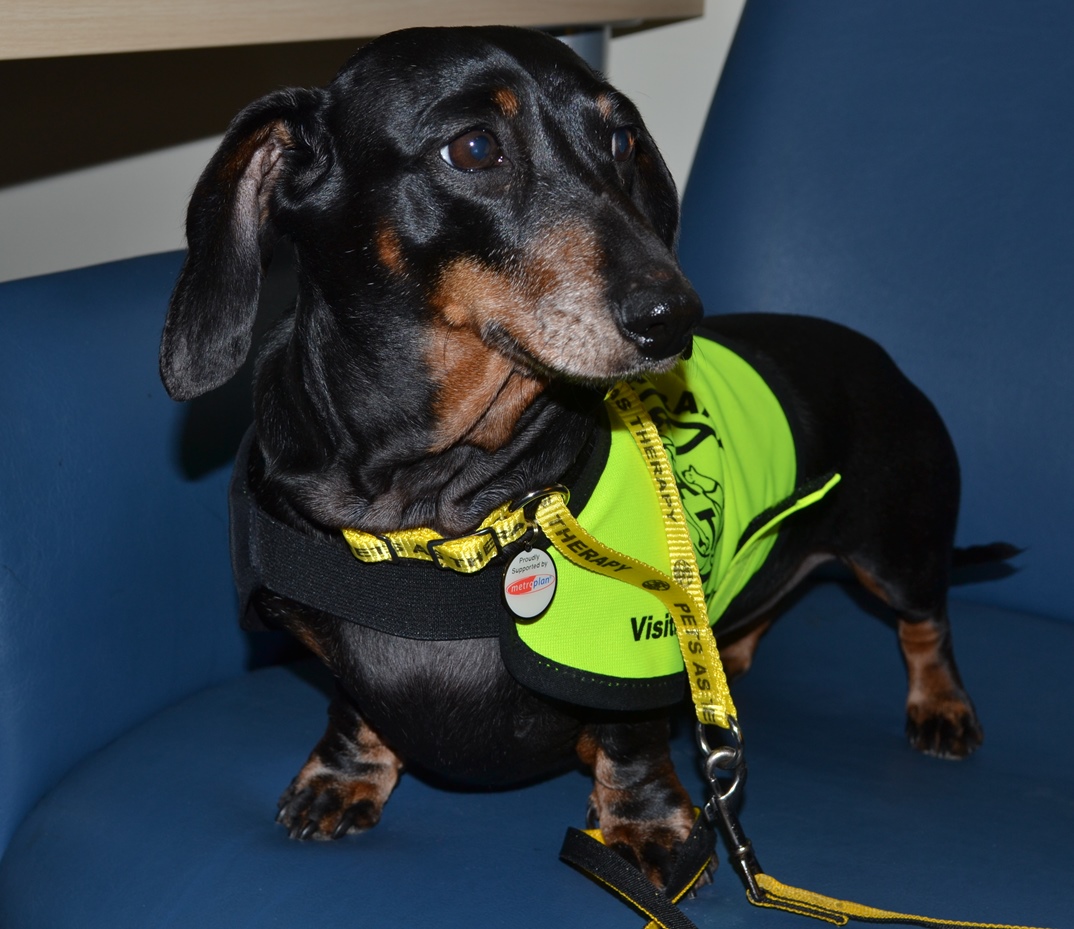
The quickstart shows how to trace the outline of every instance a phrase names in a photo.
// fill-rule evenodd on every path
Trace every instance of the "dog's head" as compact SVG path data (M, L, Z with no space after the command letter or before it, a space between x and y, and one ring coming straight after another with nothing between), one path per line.
M272 246L281 234L293 240L300 264L299 320L304 306L327 310L340 338L400 346L400 364L421 363L414 376L443 384L456 378L460 364L472 371L511 370L537 381L563 378L597 385L670 365L687 346L701 306L674 259L679 207L673 182L635 107L558 41L539 32L497 27L407 30L382 37L358 51L326 89L277 91L237 115L195 189L186 219L189 252L173 296L161 346L161 373L168 391L179 400L199 395L231 378L249 351L260 283Z

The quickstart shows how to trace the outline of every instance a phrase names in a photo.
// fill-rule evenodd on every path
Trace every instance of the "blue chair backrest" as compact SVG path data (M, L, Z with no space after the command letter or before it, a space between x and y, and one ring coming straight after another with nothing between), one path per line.
M233 442L249 412L249 401L222 392L184 407L171 401L158 383L156 354L165 308L182 256L168 254L0 285L0 852L28 808L77 760L153 712L206 685L241 672L248 663L248 641L238 629L228 552L226 488Z
M935 402L953 434L964 470L960 545L1002 539L1027 548L1013 577L959 588L960 596L1074 620L1074 600L1067 585L1074 516L1074 99L1074 5L1064 0L1023 3L995 0L749 0L718 88L685 194L681 258L710 312L777 311L821 315L856 327L879 341Z

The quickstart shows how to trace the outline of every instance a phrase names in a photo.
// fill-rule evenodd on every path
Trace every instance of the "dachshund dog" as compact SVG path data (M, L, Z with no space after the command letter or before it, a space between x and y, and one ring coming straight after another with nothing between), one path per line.
M895 612L909 679L908 734L916 749L942 756L967 756L981 741L981 730L953 659L946 609L959 490L955 452L937 412L872 341L834 324L802 317L766 315L702 318L701 303L677 264L678 201L672 180L636 108L555 38L530 30L492 27L408 30L383 36L359 50L326 88L280 90L255 102L237 115L194 191L187 218L189 250L165 322L160 357L163 382L173 399L191 399L231 379L249 352L263 274L276 240L289 239L297 260L298 301L263 341L254 376L254 435L244 475L258 508L305 537L343 547L344 527L378 534L425 526L447 539L473 532L494 508L552 484L570 484L597 452L605 392L616 382L669 371L703 338L738 347L772 383L794 424L799 482L841 473L838 489L786 523L767 562L733 601L717 625L728 671L744 672L781 596L823 560L838 559ZM420 639L353 622L263 586L252 605L265 625L290 631L327 664L340 684L323 737L280 801L279 819L297 839L330 839L375 825L404 765L466 783L496 785L533 779L581 762L594 773L590 809L609 843L661 887L693 822L692 802L673 771L667 743L669 709L619 711L572 705L522 686L506 668L495 637ZM682 489L708 501L710 520L723 504L704 469L688 474ZM438 572L436 565L407 566L406 583Z

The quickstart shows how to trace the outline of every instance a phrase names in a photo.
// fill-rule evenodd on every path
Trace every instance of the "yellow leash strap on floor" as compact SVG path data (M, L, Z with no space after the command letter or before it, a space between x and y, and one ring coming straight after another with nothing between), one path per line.
M1030 929L1030 927L951 920L899 913L866 906L849 901L829 897L810 891L785 885L769 875L760 872L756 877L764 892L760 899L750 899L754 904L809 916L842 926L852 919L866 922L907 924L925 927L953 927L957 929Z

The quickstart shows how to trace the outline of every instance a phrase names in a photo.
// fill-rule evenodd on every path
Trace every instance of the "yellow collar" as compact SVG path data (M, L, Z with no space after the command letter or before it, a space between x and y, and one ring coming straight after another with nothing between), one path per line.
M441 568L469 574L480 571L502 552L504 547L523 538L534 527L534 508L543 498L552 495L562 498L565 504L569 498L569 491L559 484L527 495L519 500L503 504L491 513L472 534L455 538L444 538L428 527L395 531L377 535L354 529L342 529L343 534L356 558L367 563L393 562L403 559L431 562Z

